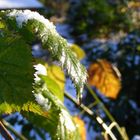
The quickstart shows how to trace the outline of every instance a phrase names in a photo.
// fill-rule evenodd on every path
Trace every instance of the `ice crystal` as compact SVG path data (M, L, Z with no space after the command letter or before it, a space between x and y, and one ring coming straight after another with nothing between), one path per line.
M50 109L51 105L49 102L50 101L46 98L40 93L36 94L34 94L35 98L35 99L39 105L41 105L44 110L47 111Z
M56 33L55 27L52 22L51 22L47 19L46 19L38 13L37 12L33 12L29 10L23 10L25 11L20 10L16 11L18 10L14 10L7 15L7 16L11 17L15 17L16 19L16 21L19 27L22 27L23 23L27 23L28 21L29 20L34 19L42 23L46 26L46 28L52 31L55 31Z
M72 123L72 118L71 120L70 116L66 110L62 109L60 115L60 120L63 125L70 131L75 131L76 129L76 128L73 122Z
M34 65L34 67L36 71L34 75L35 76L34 80L37 81L41 80L40 79L38 75L47 75L47 71L45 66L41 64L36 64L38 65Z

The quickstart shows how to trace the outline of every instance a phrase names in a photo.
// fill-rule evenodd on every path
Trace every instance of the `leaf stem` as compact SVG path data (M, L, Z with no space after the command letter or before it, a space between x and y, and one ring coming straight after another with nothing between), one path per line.
M95 120L99 123L97 124L101 124L99 125L102 126L102 127L105 131L106 132L109 134L112 139L113 140L117 140L117 139L113 133L110 129L106 124L105 122L104 124L104 122L100 116L96 115L96 113L91 110L83 104L81 102L80 106L76 99L72 98L70 95L65 92L64 95L74 103L80 107L82 109L91 117L93 117L91 118Z
M110 121L114 122L115 120L113 116L111 115L109 111L98 97L96 94L87 83L86 86L90 93L93 97L100 105L101 107L104 111L110 120Z
M87 83L86 86L90 93L93 97L100 105L103 110L106 114L112 123L114 122L118 125L115 125L116 128L120 134L123 140L128 140L129 139L126 132L124 131L122 131L122 129L119 125L115 120L114 118L109 111L98 97L96 94Z
M92 111L87 107L83 104L81 104L83 103L79 104L76 99L72 98L69 94L65 92L64 95L70 100L82 109L90 116L93 116L94 114L94 112ZM94 119L95 119L95 118L94 117Z

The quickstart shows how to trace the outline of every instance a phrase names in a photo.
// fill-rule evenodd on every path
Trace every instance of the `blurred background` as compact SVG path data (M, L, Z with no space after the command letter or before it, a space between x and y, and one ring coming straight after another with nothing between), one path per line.
M42 0L38 1L20 0L0 0L0 9L30 9L38 12L43 15L54 23L58 32L65 38L67 39L70 45L81 61L86 67L89 75L88 80L90 87L86 85L83 95L82 103L93 111L103 119L107 125L113 122L117 122L121 128L126 132L129 138L127 139L140 140L140 68L140 0L52 0ZM71 114L78 117L79 124L85 125L87 135L82 138L88 140L105 139L102 135L103 130L101 126L83 110L66 98L65 103ZM28 139L45 139L45 137L49 137L47 133L34 126L22 118L22 116L17 113L11 116L5 116L6 120L18 130L16 131L22 132ZM68 78L65 87L66 91L70 93L75 98L75 91L71 82ZM43 52L36 51L35 53L38 57L42 57ZM84 136L86 131L83 128L82 132Z

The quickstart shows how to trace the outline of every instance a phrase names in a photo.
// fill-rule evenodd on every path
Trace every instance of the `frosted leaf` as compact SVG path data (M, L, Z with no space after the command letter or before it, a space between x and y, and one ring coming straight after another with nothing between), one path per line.
M70 117L70 116L66 110L62 109L60 114L60 118L61 124L62 124L70 131L75 131L76 129L76 128L71 118Z
M55 31L55 27L52 22L51 22L47 19L46 19L38 13L37 12L33 12L29 10L22 10L24 11L20 10L14 10L7 15L7 16L11 17L15 17L16 19L16 21L19 27L22 27L23 23L27 23L28 20L34 19L44 24L47 30L48 29L52 31Z
M53 58L61 63L61 67L66 69L72 80L76 88L78 97L79 99L81 92L82 94L83 88L87 78L87 74L86 69L82 66L73 53L68 46L69 45L66 40L59 35L56 30L54 25L38 13L36 12L32 12L29 10L13 10L13 11L8 13L7 16L15 18L17 25L18 28L22 28L23 24L25 29L27 24L29 20L37 20L32 23L31 28L34 28L29 32L36 33L37 35L37 36L42 43L44 48L48 49L52 55L53 56L54 56ZM37 78L36 76L36 80L39 80L38 76ZM30 25L27 26L29 26L28 28L30 27ZM37 21L37 25L36 23Z
M40 93L36 94L34 94L35 98L35 99L39 105L41 105L44 110L47 111L50 109L51 105L49 102L50 101L46 98Z
M36 64L38 65L34 65L34 67L36 71L34 74L35 78L34 79L35 83L36 81L40 81L41 80L39 76L40 75L45 75L46 76L47 75L47 71L45 66L41 64Z
M65 62L67 57L65 52L63 48L61 52L60 61L63 68L65 64Z
M35 100L39 103L37 104L43 105L45 100L43 95L41 94L35 94L35 98L37 98Z
M47 75L47 71L45 66L41 64L36 64L38 65L34 65L34 67L36 71L35 73L37 74L46 75Z

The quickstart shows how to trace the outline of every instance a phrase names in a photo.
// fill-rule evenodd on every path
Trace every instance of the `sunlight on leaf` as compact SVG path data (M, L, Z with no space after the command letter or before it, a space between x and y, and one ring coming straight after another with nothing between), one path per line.
M40 40L43 46L43 48L49 50L50 53L54 60L56 60L60 63L62 68L66 69L68 74L71 78L75 86L77 93L77 97L79 101L81 99L81 95L83 91L84 86L87 79L87 72L84 66L80 64L79 60L77 59L68 46L68 44L66 40L58 34L56 30L54 25L38 13L37 12L33 12L29 10L22 10L24 11L18 10L7 10L9 11L2 12L3 16L3 18L7 18L6 22L7 20L8 27L14 31L19 31L19 32L24 38L28 43L34 41L35 38L39 38L37 39ZM9 24L9 23L13 23L14 24ZM27 35L28 33L28 37Z
M39 113L42 111L39 111L39 106L35 104L33 95L32 94L33 71L32 62L32 58L30 49L28 45L19 37L15 38L11 36L12 37L2 37L0 38L0 42L1 46L0 47L0 114L5 113L9 113L7 114L17 111L22 111L22 110L26 111L30 111L41 114Z
M79 60L81 60L85 57L85 53L83 49L79 48L81 47L76 44L70 44L70 46L69 44L70 48L74 53Z
M48 90L54 95L59 98L63 103L64 100L64 91L62 91L56 81L51 78L48 76L41 76L41 77L45 82L47 85Z
M65 81L64 73L59 66L53 65L49 66L47 63L39 62L38 64L34 65L34 67L36 71L34 75L35 75L35 76L34 80L36 81L40 81L41 79L44 80L45 84L46 83L48 90L50 90L50 92L56 96L63 102L64 100L64 86L65 82L64 79Z
M120 74L117 68L110 63L106 60L98 60L97 62L93 63L89 66L88 71L89 76L88 81L89 85L94 86L104 95L111 98L116 99L119 92L121 88L120 75Z
M64 91L65 81L65 77L64 73L60 67L56 65L51 65L47 67L47 72L49 77L55 81L59 86L62 91Z
M47 112L47 115L45 116L27 115L29 114L25 113L26 117L32 122L40 126L50 133L52 140L60 139L61 140L80 140L79 137L76 126L75 125L72 119L72 118L63 104L63 103L58 97L54 95L51 88L49 90L48 82L46 81L47 77L47 76L42 75L42 77L40 74L40 79L39 81L35 81L34 88L34 93L37 103L40 104L40 105L44 111L45 112ZM44 121L39 121L42 120Z

